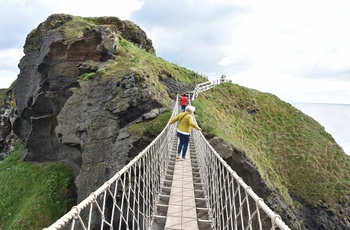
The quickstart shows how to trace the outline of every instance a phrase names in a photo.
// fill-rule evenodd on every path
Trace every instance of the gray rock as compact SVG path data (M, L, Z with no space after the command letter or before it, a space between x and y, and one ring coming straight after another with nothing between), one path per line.
M67 163L72 169L75 178L76 194L79 202L109 179L145 147L151 142L153 137L133 135L127 132L129 126L152 114L153 118L166 109L170 104L161 104L150 88L137 74L130 70L115 78L103 79L98 75L88 81L80 81L79 76L86 73L96 73L110 63L118 53L119 45L119 35L151 53L155 53L151 40L146 35L138 26L128 21L123 21L114 17L105 17L96 19L101 25L94 27L90 25L74 38L68 36L63 30L65 24L76 18L70 15L56 14L51 16L28 35L24 49L25 55L21 60L19 65L20 71L14 91L16 96L18 118L14 121L13 130L26 146L24 160L37 162L52 161L61 161ZM164 92L158 92L161 96L169 98L172 90L180 88L185 84L179 83L174 80L167 80Z

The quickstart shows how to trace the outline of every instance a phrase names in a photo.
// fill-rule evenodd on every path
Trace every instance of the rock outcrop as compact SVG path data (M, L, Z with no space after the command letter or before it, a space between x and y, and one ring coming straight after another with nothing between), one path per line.
M14 144L17 138L13 131L12 132L13 123L17 116L15 112L15 104L14 106L15 100L12 98L13 94L12 89L10 89L6 91L3 105L0 109L0 160L2 160L7 157L7 155L12 149L13 151Z
M128 127L132 124L143 119L153 110L164 111L172 105L167 92L186 87L192 89L192 85L176 82L170 74L163 83L165 90L158 93L169 100L161 101L157 98L151 85L147 85L141 76L130 70L126 70L123 74L105 79L97 73L109 65L118 54L120 45L120 35L134 44L150 53L156 54L151 41L147 37L144 31L130 21L123 21L113 17L96 18L97 24L92 25L75 16L58 14L51 16L28 35L24 49L25 55L19 63L20 72L15 89L18 117L14 124L13 129L25 145L25 160L38 162L53 161L64 161L72 168L76 181L78 200L82 200L118 171L145 146L152 141L153 137L133 135L128 132ZM81 77L91 73L95 78L82 82Z
M51 16L28 35L24 48L25 55L19 63L20 72L14 90L15 100L9 100L16 102L16 112L13 105L6 106L1 110L0 133L0 152L9 150L16 134L25 145L24 160L36 162L57 161L65 162L71 167L75 180L75 190L78 202L85 198L124 166L146 146L153 140L153 136L130 133L128 127L143 120L152 119L172 107L174 94L194 89L194 85L180 82L166 70L157 70L156 79L151 80L148 72L140 73L122 63L126 67L120 71L109 71L111 63L118 63L116 59L121 53L121 39L125 39L152 55L156 53L151 41L140 27L129 21L124 21L114 17L105 17L89 19L60 14L56 14ZM292 229L350 229L347 220L342 220L328 212L327 207L311 207L301 201L302 210L291 210L277 191L264 182L257 168L246 158L244 154L217 137L208 137L212 146L258 195L273 209L279 209L279 213ZM350 210L349 203L338 207L345 216ZM258 110L249 108L249 114L254 114Z

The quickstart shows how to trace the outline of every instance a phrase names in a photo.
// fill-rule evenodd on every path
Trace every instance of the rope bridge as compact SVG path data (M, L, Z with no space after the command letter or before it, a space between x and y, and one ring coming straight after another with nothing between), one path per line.
M161 210L168 207L161 200L169 179L168 172L175 167L170 161L172 148L177 141L175 137L176 125L167 125L161 133L137 156L122 169L84 200L46 229L142 229L164 229L156 224L160 217L166 219L166 216L162 217ZM201 181L194 186L204 192L199 199L204 205L196 207L198 223L206 222L205 229L274 229L291 230L282 220L281 217L272 211L218 154L205 139L202 133L195 130L192 134L191 141L194 145L196 161L199 169L198 173ZM211 88L219 83L215 81L196 86L192 100L201 92ZM178 114L178 106L176 102L170 120Z

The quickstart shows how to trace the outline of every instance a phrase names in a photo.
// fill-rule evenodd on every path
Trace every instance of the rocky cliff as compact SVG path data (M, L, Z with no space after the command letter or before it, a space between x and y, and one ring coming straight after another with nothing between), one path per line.
M151 57L156 59L151 40L147 38L145 32L132 22L120 20L114 17L92 18L84 18L60 14L51 16L28 35L24 48L25 55L19 63L20 72L14 91L17 103L17 112L18 116L12 128L25 145L24 160L37 162L54 161L64 161L71 167L74 173L77 190L78 200L83 199L123 167L126 163L149 143L153 138L146 135L137 135L128 133L128 127L133 124L142 120L145 114L155 110L159 113L166 111L172 104L171 98L185 90L193 88L194 84L203 81L203 77L196 76L191 84L181 83L171 71L177 66L161 68L153 71L154 77L140 69L140 63L134 62L126 57L131 50L123 49L123 45L143 49L145 58Z
M19 63L20 72L13 91L7 91L8 106L3 107L0 128L1 134L1 150L10 151L12 141L17 135L26 148L22 159L31 162L61 161L68 164L72 170L75 181L73 191L78 201L83 199L118 171L155 138L148 133L131 132L130 127L147 119L155 117L172 107L176 93L192 90L195 84L206 81L205 78L185 69L157 58L152 43L143 30L130 21L123 21L114 17L86 18L57 14L49 17L28 35L24 48L25 55ZM265 181L254 161L248 158L249 153L237 149L238 144L234 144L210 134L209 126L207 136L213 146L251 187L260 196L294 229L349 229L349 222L346 216L350 211L348 203L339 208L343 215L337 216L326 207L313 206L299 199L303 209L291 209L278 190ZM228 107L227 94L234 92L231 88L222 101L216 94L214 104L224 104L223 108L217 108L213 111L225 110L225 114L230 114L226 120L239 115L232 112L230 106L246 109L237 102L232 102ZM246 92L240 91L232 97L244 102ZM258 131L247 134L235 139L248 139ZM262 156L270 147L266 143L261 144L266 148L261 150ZM249 117L253 116L257 111L248 110ZM277 125L270 122L271 128ZM242 149L248 148L246 144Z

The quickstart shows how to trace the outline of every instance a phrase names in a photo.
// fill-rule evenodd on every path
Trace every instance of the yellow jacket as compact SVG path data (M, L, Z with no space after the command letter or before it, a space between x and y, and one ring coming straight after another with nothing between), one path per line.
M198 130L202 130L193 122L193 119L191 113L187 112L183 112L181 113L170 121L170 122L168 123L173 124L181 119L182 119L178 127L178 131L181 133L186 134L190 134L192 129L192 127Z

